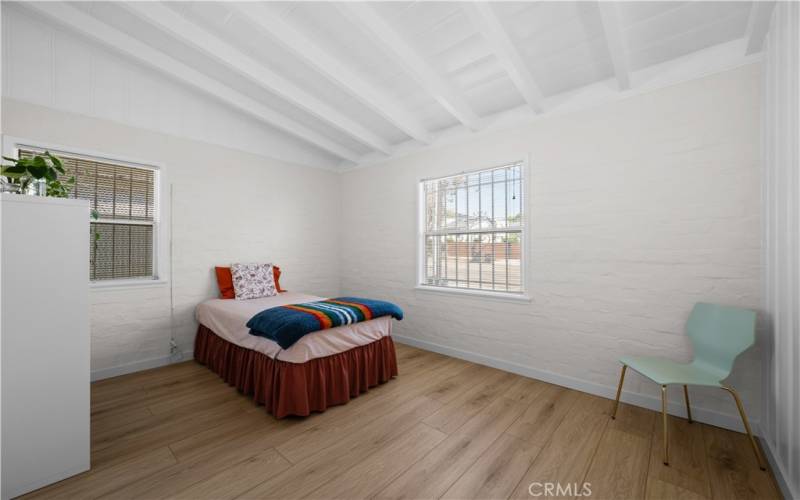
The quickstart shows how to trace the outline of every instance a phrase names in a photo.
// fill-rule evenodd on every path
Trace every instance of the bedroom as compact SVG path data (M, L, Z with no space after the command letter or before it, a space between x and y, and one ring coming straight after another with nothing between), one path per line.
M2 15L2 144L1 265L2 497L137 498L514 498L580 496L599 498L800 498L800 263L799 84L799 2L3 2Z

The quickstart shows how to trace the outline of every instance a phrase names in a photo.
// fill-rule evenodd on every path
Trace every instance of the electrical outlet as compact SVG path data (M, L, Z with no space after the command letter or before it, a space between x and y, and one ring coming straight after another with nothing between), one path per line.
M171 338L170 341L170 354L169 358L171 363L175 363L179 362L183 360L183 353L180 352L176 341Z

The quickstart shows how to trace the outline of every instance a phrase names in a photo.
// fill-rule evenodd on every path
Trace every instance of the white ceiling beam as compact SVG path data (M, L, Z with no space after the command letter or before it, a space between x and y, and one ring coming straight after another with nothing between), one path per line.
M240 75L249 79L264 89L274 93L296 106L308 112L317 118L344 132L365 145L389 155L393 152L391 145L375 133L315 96L309 93L220 38L194 23L174 10L158 2L125 2L120 4L144 20L226 65Z
M542 103L544 96L536 81L491 5L485 2L479 2L472 4L466 2L463 6L472 21L491 45L493 52L527 103L538 113L543 112Z
M457 90L428 63L408 42L367 3L359 2L343 2L338 5L344 14L353 20L364 29L374 43L393 55L407 73L411 76L441 105L462 123L472 130L478 130L480 126L480 119Z
M770 26L772 15L775 5L775 1L755 1L752 3L745 35L747 42L745 54L747 56L761 51Z
M253 117L262 122L285 131L338 157L356 162L360 158L357 153L316 132L257 101L237 91L134 38L63 2L24 2L19 5L32 10L62 25L72 29L167 75L187 85L197 89Z
M605 34L607 48L610 55L615 74L620 90L625 90L630 89L631 85L630 70L626 47L619 18L618 6L617 2L609 1L599 1L598 4L601 21Z
M256 2L246 2L238 4L228 4L229 8L236 10L261 28L264 32L312 67L336 83L365 105L411 137L426 144L432 142L431 134L416 117L395 103L391 97L369 83L361 76L347 67L343 62L323 49L320 44L302 33L277 16L267 11L263 4Z
M729 70L760 61L763 54L743 55L743 39L736 39L682 56L678 58L633 71L631 77L637 84L631 89L621 92L611 87L605 82L595 82L582 87L547 97L544 104L547 113L537 114L526 104L484 117L486 127L477 133L471 133L461 126L456 126L440 131L435 142L427 147L411 140L397 145L395 156L389 160L375 154L367 154L355 165L339 165L344 171L383 163L428 149L461 143L479 136L529 124L540 120L595 108L600 104L613 102Z

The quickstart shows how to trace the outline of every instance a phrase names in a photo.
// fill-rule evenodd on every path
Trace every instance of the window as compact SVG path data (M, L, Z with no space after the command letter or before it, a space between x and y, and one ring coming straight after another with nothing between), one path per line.
M71 193L71 197L89 200L91 209L96 211L98 218L90 222L90 280L94 281L142 278L154 278L154 237L157 222L156 211L156 171L151 168L119 164L66 154L57 151L66 172L62 179L68 179L74 176L76 181ZM31 156L42 151L19 149L20 157Z
M523 165L521 161L499 167L441 178L421 181L422 216L420 284L433 287L476 290L520 294L524 293L523 248L524 238Z

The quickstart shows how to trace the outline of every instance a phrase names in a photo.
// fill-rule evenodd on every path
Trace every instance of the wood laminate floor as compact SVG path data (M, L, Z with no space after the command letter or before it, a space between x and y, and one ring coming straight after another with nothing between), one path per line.
M661 464L661 426L656 412L622 404L616 421L609 418L613 401L398 344L399 377L343 405L310 417L276 420L200 364L188 362L93 383L92 388L92 470L38 491L27 497L112 498L215 498L530 498L529 489L545 498L546 483L560 484L566 496L578 496L586 482L594 499L629 498L735 499L780 497L770 473L759 471L745 435L670 416L671 466Z

